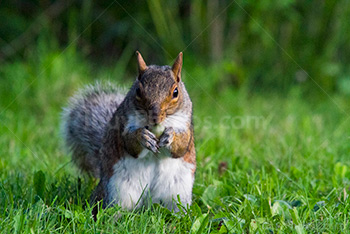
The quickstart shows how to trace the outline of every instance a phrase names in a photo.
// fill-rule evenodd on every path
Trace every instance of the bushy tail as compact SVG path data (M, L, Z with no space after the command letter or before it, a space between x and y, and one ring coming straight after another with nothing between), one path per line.
M95 83L97 84L87 86L70 99L69 105L64 110L62 116L62 123L61 127L66 146L72 153L72 159L82 171L86 171L96 177L100 177L100 161L98 152L102 144L102 140L107 123L109 122L117 108L123 100L125 96L125 90L116 87L109 83L104 84L100 83Z

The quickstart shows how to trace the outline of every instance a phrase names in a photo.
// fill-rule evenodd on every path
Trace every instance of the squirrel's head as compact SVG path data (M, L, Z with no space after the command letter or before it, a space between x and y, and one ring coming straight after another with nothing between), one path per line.
M182 51L177 57L172 67L168 66L159 66L153 65L147 66L140 53L136 52L137 57L139 74L136 82L135 83L135 87L133 95L135 95L135 105L137 110L142 111L147 115L148 124L155 125L162 123L166 117L175 113L181 107L183 96L183 86L181 80L182 58Z

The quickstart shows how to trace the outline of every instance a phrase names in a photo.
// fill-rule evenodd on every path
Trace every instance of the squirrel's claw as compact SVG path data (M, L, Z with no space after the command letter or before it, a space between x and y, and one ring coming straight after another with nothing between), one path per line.
M166 128L162 135L160 137L159 143L159 147L170 147L170 146L174 139L175 133L174 129L171 127L167 128Z
M157 145L158 140L155 135L146 128L143 128L141 132L141 137L140 141L141 145L154 153L159 153L159 148L158 143Z
M155 143L151 142L153 143L148 142L146 145L146 148L150 150L154 153L159 153L159 148L156 142Z

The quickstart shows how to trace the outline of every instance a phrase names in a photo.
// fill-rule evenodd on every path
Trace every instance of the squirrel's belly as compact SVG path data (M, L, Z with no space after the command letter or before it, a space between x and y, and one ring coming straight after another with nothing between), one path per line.
M117 204L124 208L129 209L142 206L152 199L152 203L162 203L169 209L177 209L173 202L173 198L176 201L179 194L182 204L191 204L193 182L194 178L192 171L193 165L184 161L182 158L175 159L168 156L166 152L156 155L152 153L147 153L143 152L143 158L135 158L127 155L117 162L114 166L114 174L109 180L107 187L108 191L107 200L109 204Z
M150 193L152 197L152 201L155 203L161 203L165 206L170 210L178 211L176 204L178 201L177 197L179 196L182 204L185 206L191 204L192 200L192 190L194 179L193 171L194 165L189 163L185 162L183 158L164 158L159 161L157 169L157 174L153 181Z
M153 179L155 174L156 166L155 160L149 157L139 158L137 159L129 155L127 155L119 160L113 167L114 171L113 176L109 179L108 186L108 195L107 199L108 203L117 204L124 208L131 209L135 207L143 206L143 199L147 194L151 183Z

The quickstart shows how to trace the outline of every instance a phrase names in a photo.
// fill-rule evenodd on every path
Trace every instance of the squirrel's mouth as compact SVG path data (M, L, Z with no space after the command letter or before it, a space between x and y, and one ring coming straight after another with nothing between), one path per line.
M158 115L150 114L148 116L148 121L151 126L154 126L162 124L165 119L165 115L163 114Z

